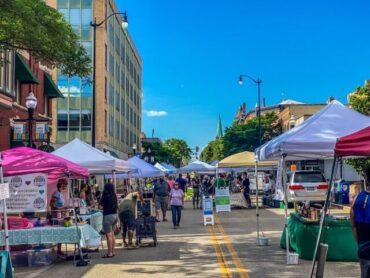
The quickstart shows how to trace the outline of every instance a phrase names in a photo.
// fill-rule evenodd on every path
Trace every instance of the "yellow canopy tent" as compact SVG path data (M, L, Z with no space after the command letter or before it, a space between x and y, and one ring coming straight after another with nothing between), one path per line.
M241 152L227 157L220 161L217 165L218 168L229 168L248 167L254 167L256 163L255 154L256 153L252 152L244 151L246 152ZM277 161L260 161L259 163L258 161L258 166L275 166L277 165Z

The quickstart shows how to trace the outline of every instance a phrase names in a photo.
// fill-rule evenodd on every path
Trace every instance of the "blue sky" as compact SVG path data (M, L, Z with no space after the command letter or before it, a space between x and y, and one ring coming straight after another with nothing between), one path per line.
M370 79L370 23L368 15L370 1L328 0L324 1L314 0L307 1L287 0L131 0L120 1L116 0L119 10L128 12L129 20L129 30L143 61L143 130L149 137L154 127L155 135L164 139L175 137L185 139L191 147L199 146L203 147L215 137L218 117L221 113L223 126L229 126L239 105L246 101L248 111L255 106L257 99L257 89L254 83L246 82L240 87L237 82L240 73L262 78L261 94L266 100L267 105L279 103L283 99L292 99L307 103L324 103L330 95L346 104L346 95L358 86L363 85L365 79ZM166 115L153 117L153 113Z

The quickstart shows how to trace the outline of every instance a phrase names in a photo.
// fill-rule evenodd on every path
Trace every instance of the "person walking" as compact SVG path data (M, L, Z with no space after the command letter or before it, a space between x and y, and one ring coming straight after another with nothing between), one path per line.
M181 217L181 211L184 205L184 193L180 187L179 183L177 182L176 182L173 189L171 190L170 195L170 200L172 215L173 228L175 229L179 228Z
M173 177L171 176L170 175L167 181L167 182L169 185L171 189L172 190L174 186L175 181Z
M192 202L193 204L193 209L197 208L197 209L199 208L200 190L200 182L198 177L194 177L196 178L193 178L191 183L193 190Z
M186 180L183 178L181 172L176 180L176 182L178 182L180 186L180 189L184 192L186 192Z
M122 233L123 243L124 247L133 247L133 236L135 228L135 213L137 200L140 199L142 202L143 200L139 190L135 190L135 191L126 195L121 202L119 206L119 218L121 223L122 229ZM127 244L126 237L126 233L128 238L128 242Z
M243 173L242 176L242 180L243 194L245 199L247 203L248 208L251 208L250 188L250 182L247 173Z
M115 237L114 232L117 222L117 214L118 204L116 195L114 189L114 184L110 183L105 184L100 203L103 209L103 230L106 235L108 248L108 253L103 256L103 258L111 258L115 256Z
M360 263L361 273L361 278L370 278L370 186L368 186L366 190L359 193L352 203L350 214L352 223L354 236L358 243L358 255Z
M168 183L165 181L163 177L160 177L158 182L155 183L153 192L153 196L155 205L156 213L156 222L160 222L159 217L160 211L162 211L162 221L167 221L166 217L168 201L168 197L170 190Z

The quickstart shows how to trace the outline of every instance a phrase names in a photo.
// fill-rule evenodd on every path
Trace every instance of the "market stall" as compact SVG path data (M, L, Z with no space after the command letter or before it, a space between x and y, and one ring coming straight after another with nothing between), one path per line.
M88 246L94 243L100 242L100 235L89 225L82 223L77 223L75 209L67 207L69 198L68 192L59 191L60 198L65 200L65 207L59 211L55 211L54 218L46 219L39 215L34 214L40 212L46 212L52 196L57 189L56 183L61 184L61 181L74 178L86 178L90 175L87 169L55 155L34 149L23 147L6 150L1 153L3 160L0 175L3 183L2 173L5 176L4 181L9 184L9 198L6 198L6 203L3 207L7 207L7 212L16 213L28 214L27 218L17 217L13 217L7 220L6 213L4 213L5 223L5 230L0 232L0 245L47 244L76 243L77 250L81 251L81 247ZM71 223L74 219L75 224ZM7 223L10 230L7 229Z
M217 168L226 169L253 167L255 170L254 177L255 175L256 195L256 218L257 242L259 245L260 239L260 233L259 212L259 196L258 198L259 190L259 183L263 183L260 177L259 179L258 171L259 167L272 168L278 164L274 161L262 161L260 162L256 161L256 157L255 153L246 151L245 152L241 152L227 157L222 160L217 164ZM234 197L230 200L240 204L245 203L245 199L243 194L238 194L239 198Z
M282 176L282 184L281 179L277 179L277 186L284 189L284 197L286 221L286 242L289 247L289 237L287 205L286 175L285 164L286 160L326 159L334 158L334 146L338 138L358 130L370 126L370 118L355 111L345 106L337 101L333 101L308 119L308 120L266 143L256 150L258 161L271 160L279 160L279 168L278 175ZM287 262L289 262L289 248L287 248Z
M178 169L178 172L181 173L190 173L192 172L204 174L215 174L216 172L216 167L206 163L199 160L196 160L189 163L189 164Z

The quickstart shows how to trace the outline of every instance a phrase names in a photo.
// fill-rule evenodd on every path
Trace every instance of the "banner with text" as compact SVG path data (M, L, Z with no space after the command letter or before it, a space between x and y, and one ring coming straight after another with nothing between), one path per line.
M221 188L216 188L215 191L215 196L216 212L227 211L231 211L229 187L225 187Z
M48 206L47 201L47 174L35 173L37 174L31 174L8 177L4 178L5 182L9 183L9 191L10 195L7 201L7 208L8 212L37 212L46 211Z

